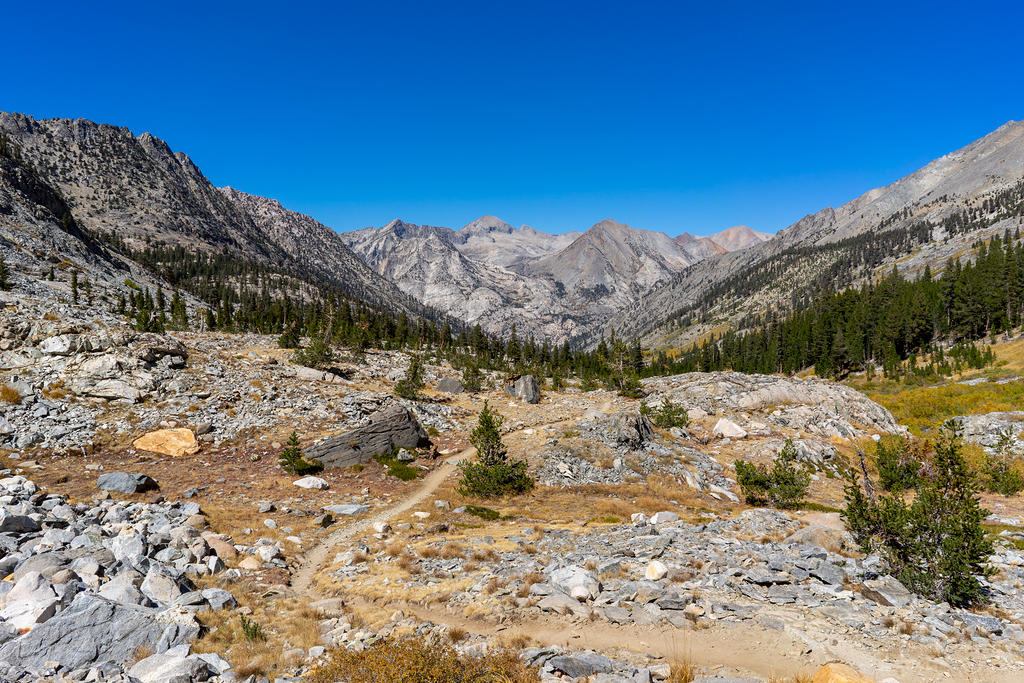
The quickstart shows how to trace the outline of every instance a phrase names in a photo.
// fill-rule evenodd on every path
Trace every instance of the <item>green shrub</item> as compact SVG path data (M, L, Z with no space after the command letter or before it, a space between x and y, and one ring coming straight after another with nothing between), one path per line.
M248 618L244 615L240 615L240 620L241 628L244 636L247 641L251 642L264 641L266 637L261 624L254 620Z
M327 338L326 334L316 336L308 347L296 350L293 356L293 361L299 364L316 369L323 369L329 366L334 360L334 352Z
M462 496L490 497L524 492L533 488L534 482L527 472L527 463L523 461L509 461L507 449L501 438L500 429L504 419L491 412L486 401L478 419L478 424L471 433L470 440L477 450L478 462L464 462L459 465L463 475L457 490Z
M986 457L982 479L986 490L1006 496L1014 495L1024 489L1024 478L1004 457L997 455L990 455Z
M769 505L778 508L794 508L799 506L809 486L810 474L795 465L796 453L792 440L787 440L782 450L776 457L770 470L766 465L754 465L741 460L735 462L737 481L748 504L759 506Z
M946 423L935 446L931 466L918 477L912 502L908 503L900 494L886 494L876 498L855 479L846 488L846 505L842 514L849 529L865 553L878 552L886 559L892 572L908 589L935 601L944 601L959 607L975 605L984 601L985 595L978 577L986 572L986 563L992 552L992 545L985 535L982 522L989 512L981 508L978 496L980 485L963 456L960 435L955 425Z
M283 333L279 337L277 341L279 348L296 349L300 346L300 337L297 325L292 325Z
M410 481L418 477L417 470L405 463L398 460L395 453L388 455L379 455L374 457L374 460L383 465L387 468L390 475L405 481Z
M293 475L304 476L317 473L323 470L323 465L318 462L311 462L304 459L296 432L293 431L285 447L281 452L278 458L278 465L286 472Z
M473 505L468 505L466 508L466 512L485 520L490 521L496 520L500 517L500 513L495 510L486 507Z
M899 436L882 438L876 445L876 463L879 473L880 486L886 491L897 492L913 488L917 482L921 465L920 458L920 452L912 448L908 439Z
M6 264L6 262L2 254L0 254L0 290L9 290L11 287L9 270Z
M482 386L482 375L475 361L471 360L467 360L466 364L463 368L462 373L462 384L467 392L477 392L481 390Z
M686 410L682 405L673 403L665 396L662 403L657 409L652 409L648 404L643 404L640 410L641 414L647 415L658 426L667 429L675 427L687 427L689 424L689 418Z

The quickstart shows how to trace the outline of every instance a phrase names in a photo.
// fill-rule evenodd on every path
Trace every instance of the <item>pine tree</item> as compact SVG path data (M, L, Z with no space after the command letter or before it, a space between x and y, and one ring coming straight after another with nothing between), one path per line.
M71 288L72 300L73 304L78 305L79 301L78 273L76 269L71 270Z
M321 463L305 461L301 448L300 449L297 433L293 430L285 447L281 452L278 459L279 466L287 473L294 475L303 476L321 471L323 467Z
M881 552L898 580L915 592L936 601L946 601L957 607L971 606L985 601L985 594L977 577L985 574L987 561L993 550L991 541L987 540L982 523L988 512L982 509L978 497L979 483L963 457L959 431L954 424L947 423L935 448L930 468L916 479L916 495L909 504L901 494L889 494L876 498L855 479L846 487L846 506L842 513L847 525L864 552Z
M478 419L478 424L470 434L470 442L477 448L478 462L464 461L460 466L463 475L458 487L460 495L469 496L490 497L529 491L534 485L533 479L527 474L527 463L523 461L509 461L506 445L502 441L500 430L503 419L491 411L486 400Z

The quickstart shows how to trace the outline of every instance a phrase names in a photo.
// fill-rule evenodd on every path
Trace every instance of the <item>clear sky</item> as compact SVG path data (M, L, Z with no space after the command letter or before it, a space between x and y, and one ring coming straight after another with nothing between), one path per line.
M0 109L44 117L81 117L151 132L192 157L214 183L268 196L340 230L383 224L394 218L456 228L485 213L552 232L583 229L606 217L649 229L707 234L738 223L771 233L824 206L840 204L875 186L886 184L1024 114L1024 2L823 2L803 3L489 2L201 3L5 3L1 33Z

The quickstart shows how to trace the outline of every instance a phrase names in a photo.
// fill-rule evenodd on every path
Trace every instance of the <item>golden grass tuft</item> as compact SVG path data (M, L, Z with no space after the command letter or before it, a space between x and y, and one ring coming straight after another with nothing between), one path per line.
M408 639L400 641L386 640L360 652L337 650L330 651L327 662L308 674L306 679L312 683L332 683L342 679L350 683L406 683L412 681L427 683L477 683L481 681L500 681L504 683L532 683L539 680L536 671L526 667L516 653L507 650L493 651L481 657L461 655L450 645L421 639Z
M22 400L20 393L17 390L5 383L0 386L0 402L15 405L20 404Z

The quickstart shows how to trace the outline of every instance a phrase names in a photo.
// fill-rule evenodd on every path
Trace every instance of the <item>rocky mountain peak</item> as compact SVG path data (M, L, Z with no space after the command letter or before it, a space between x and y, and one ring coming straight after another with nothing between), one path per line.
M772 234L757 232L744 225L737 225L729 228L713 235L707 236L711 241L720 246L726 251L730 252L744 249L772 238Z
M512 226L504 221L494 216L486 215L467 224L458 231L467 235L479 235L491 233L495 233L512 234L516 229Z

